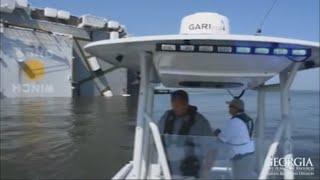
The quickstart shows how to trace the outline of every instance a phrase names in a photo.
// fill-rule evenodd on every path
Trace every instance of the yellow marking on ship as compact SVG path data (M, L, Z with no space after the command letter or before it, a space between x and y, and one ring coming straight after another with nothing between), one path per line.
M41 60L37 59L29 59L25 61L24 62L23 69L25 76L28 80L33 80L31 81L39 80L43 79L45 74L45 68L44 64Z

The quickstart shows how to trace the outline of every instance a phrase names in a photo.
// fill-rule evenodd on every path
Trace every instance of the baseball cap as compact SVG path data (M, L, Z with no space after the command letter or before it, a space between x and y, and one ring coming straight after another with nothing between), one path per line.
M230 105L228 106L232 106L240 110L244 110L245 108L244 102L240 99L232 99L234 100L228 101L225 103Z

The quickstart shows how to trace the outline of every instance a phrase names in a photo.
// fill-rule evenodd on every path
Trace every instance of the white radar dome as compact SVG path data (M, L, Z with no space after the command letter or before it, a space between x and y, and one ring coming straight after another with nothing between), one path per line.
M229 22L228 18L224 16L217 13L203 12L199 12L201 13L197 13L186 16L182 19L180 29L180 34L229 34Z

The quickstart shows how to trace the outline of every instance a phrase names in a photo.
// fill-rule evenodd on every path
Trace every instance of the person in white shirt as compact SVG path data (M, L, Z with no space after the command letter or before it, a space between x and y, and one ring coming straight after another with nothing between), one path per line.
M215 130L214 135L218 137L221 141L231 146L231 158L232 168L234 179L248 179L255 178L254 169L254 153L255 149L253 140L251 139L252 135L253 127L253 120L245 113L245 109L244 102L240 99L234 99L226 103L229 105L229 112L232 118L229 120L224 128Z

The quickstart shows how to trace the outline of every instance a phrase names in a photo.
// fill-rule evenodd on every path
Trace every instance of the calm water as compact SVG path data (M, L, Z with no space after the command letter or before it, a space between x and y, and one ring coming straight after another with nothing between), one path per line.
M80 99L64 98L1 99L1 157L1 178L74 178L78 179L91 178L110 178L122 165L131 160L136 108L136 97L115 97L111 98L84 98ZM294 150L296 156L310 157L316 167L314 179L319 175L319 93L311 92L293 92L291 100L294 126L293 137L295 141ZM213 127L221 127L228 117L225 101L230 99L229 95L222 91L212 93L191 93L191 103L198 106L201 112L210 120ZM269 93L267 101L267 120L266 138L271 140L280 120L279 94ZM154 110L156 120L163 111L168 108L168 95L159 95L155 98L157 103ZM243 99L245 100L249 114L256 118L256 93L248 92Z

